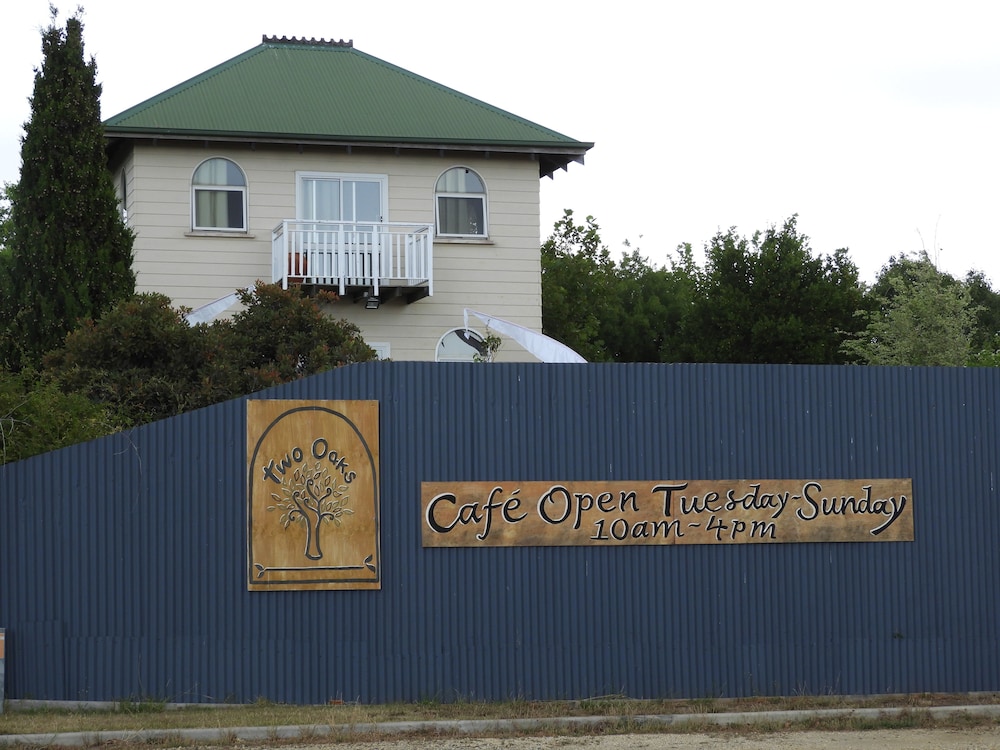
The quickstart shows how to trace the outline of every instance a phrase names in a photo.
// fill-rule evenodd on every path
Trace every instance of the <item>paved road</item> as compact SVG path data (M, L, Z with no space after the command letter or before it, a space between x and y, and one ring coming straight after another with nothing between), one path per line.
M282 746L281 750L371 750L378 748L385 750L562 750L569 748L585 748L589 750L708 750L715 747L730 750L858 750L1000 750L1000 727L966 730L936 729L874 730L870 731L761 733L756 735L666 734L615 735L592 737L465 738L367 742L330 745L310 745Z
M754 721L780 726L809 719L886 718L909 710L905 709L830 709L799 711L632 717L650 727L676 727L696 719L719 726L718 731L707 730L695 733L602 734L602 717L571 717L542 720L530 719L393 722L337 728L325 727L249 727L91 732L39 735L0 735L0 748L11 745L88 746L113 741L118 748L147 747L152 743L167 744L179 739L188 743L246 741L264 749L273 744L283 750L369 750L380 749L505 750L584 748L595 750L685 750L721 747L738 750L817 750L831 748L878 750L1000 750L1000 705L934 706L921 709L931 719L945 719L966 716L988 720L983 727L968 729L939 728L856 731L805 731L763 732L747 724ZM568 736L546 737L473 737L477 734L511 734L541 730L559 724ZM434 738L433 733L450 736ZM398 740L402 733L412 736ZM352 734L339 734L346 729Z

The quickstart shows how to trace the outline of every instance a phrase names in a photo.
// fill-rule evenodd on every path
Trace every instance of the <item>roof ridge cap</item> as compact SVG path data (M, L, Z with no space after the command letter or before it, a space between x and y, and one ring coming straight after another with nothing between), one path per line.
M262 37L262 44L290 44L316 46L339 47L353 48L353 39L345 42L343 39L338 40L321 38L317 40L316 38L307 39L304 37L300 39L294 36L290 38L283 36L279 38L276 36L269 36L265 34Z

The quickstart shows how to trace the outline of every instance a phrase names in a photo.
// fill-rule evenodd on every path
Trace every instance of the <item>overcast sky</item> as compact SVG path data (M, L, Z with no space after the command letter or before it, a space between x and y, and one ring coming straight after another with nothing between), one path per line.
M960 275L975 267L1000 283L1000 42L1000 3L920 0L822 3L719 0L675 2L509 0L503 4L398 0L369 3L292 0L269 4L176 0L156 6L123 0L84 0L85 50L96 58L106 118L259 44L263 34L352 40L358 49L580 140L596 142L583 164L542 181L542 235L546 237L565 207L598 220L605 243L615 251L627 239L658 265L684 241L699 248L717 232L735 226L746 235L798 213L799 227L819 254L845 246L869 282L891 255L926 249L944 270ZM48 0L7 0L0 11L4 33L0 117L0 182L17 181L20 141L35 69L41 62L40 30L49 22ZM77 2L61 6L61 22Z

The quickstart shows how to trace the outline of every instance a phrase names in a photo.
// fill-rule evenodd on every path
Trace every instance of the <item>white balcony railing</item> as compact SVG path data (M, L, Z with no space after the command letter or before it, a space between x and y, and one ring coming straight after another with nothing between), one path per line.
M433 226L429 224L378 223L364 224L343 222L284 220L272 232L272 280L287 289L290 282L335 287L342 297L350 287L369 288L378 296L381 287L425 288L427 295L433 294Z

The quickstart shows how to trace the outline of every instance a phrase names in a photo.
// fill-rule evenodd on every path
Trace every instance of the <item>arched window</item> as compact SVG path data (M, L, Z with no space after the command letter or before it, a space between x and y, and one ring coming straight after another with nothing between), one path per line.
M211 158L201 163L195 171L192 180L192 226L196 230L247 231L247 183L243 171L233 162L224 158Z
M435 190L436 208L437 234L444 237L484 237L488 236L487 225L487 206L485 185L479 175L470 169L463 167L455 167L444 172L438 179Z
M436 348L435 362L476 362L486 354L486 343L482 336L474 330L461 328L448 331L440 338Z

